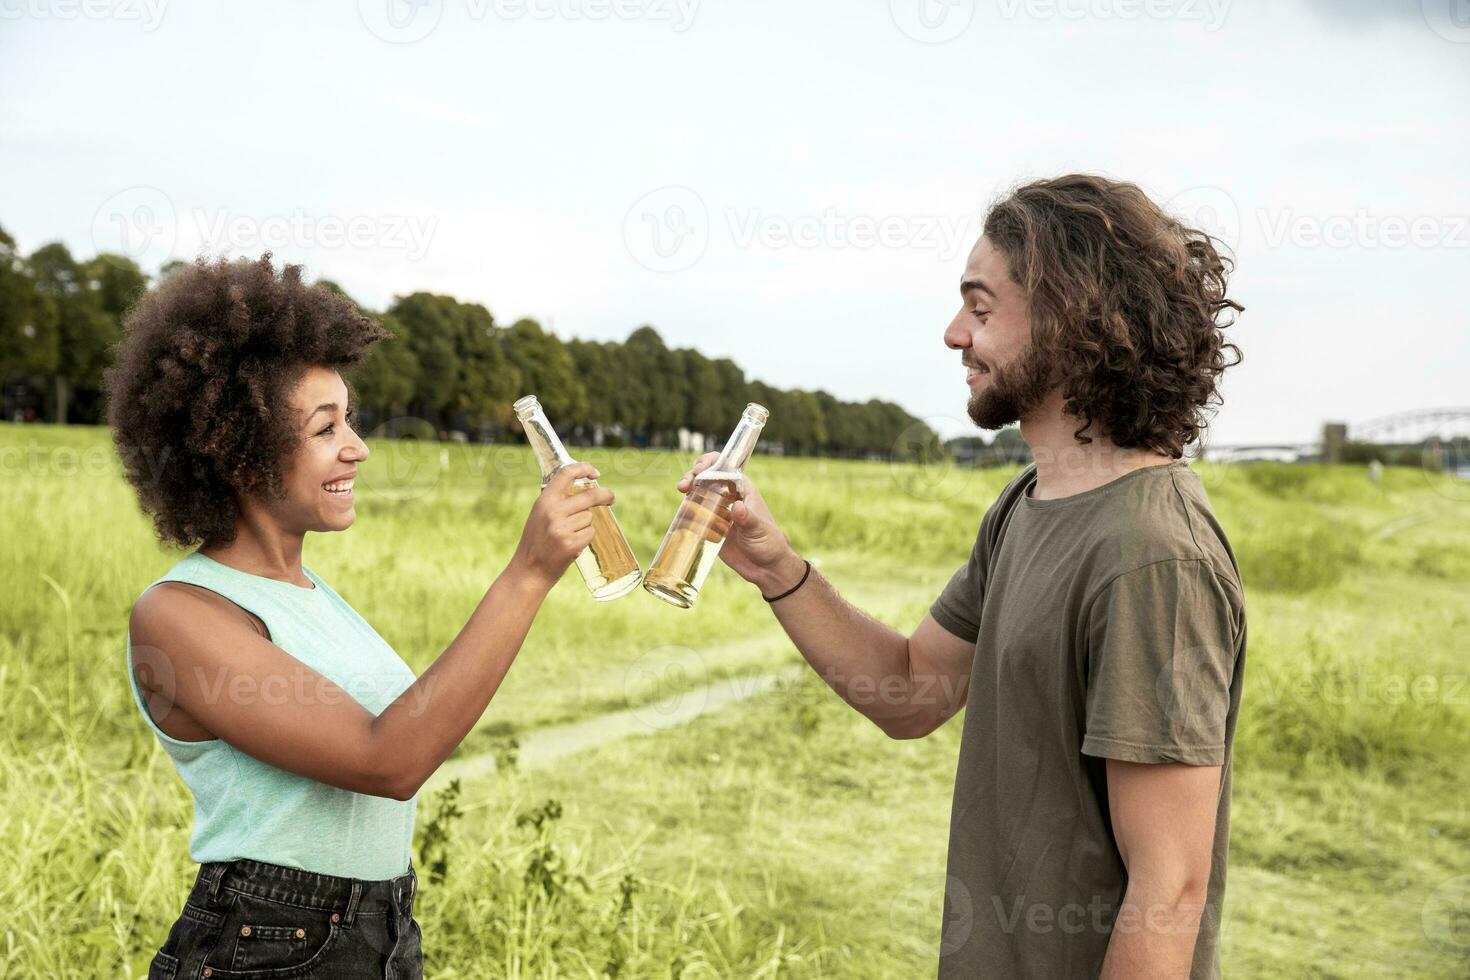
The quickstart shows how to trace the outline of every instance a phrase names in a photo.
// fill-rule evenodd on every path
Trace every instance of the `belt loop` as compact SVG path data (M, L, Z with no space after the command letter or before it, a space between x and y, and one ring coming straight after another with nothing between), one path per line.
M210 862L201 869L201 877L208 882L208 891L211 899L217 897L219 885L224 873L229 869L229 862Z
M351 882L351 890L349 899L344 916L344 926L349 927L353 925L355 914L357 910L361 894L361 882L355 878Z

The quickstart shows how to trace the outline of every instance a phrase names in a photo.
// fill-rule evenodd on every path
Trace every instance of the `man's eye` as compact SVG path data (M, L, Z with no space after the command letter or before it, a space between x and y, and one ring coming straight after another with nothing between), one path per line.
M989 311L976 309L977 310L972 311L973 315L977 318L983 319L984 317L989 315Z

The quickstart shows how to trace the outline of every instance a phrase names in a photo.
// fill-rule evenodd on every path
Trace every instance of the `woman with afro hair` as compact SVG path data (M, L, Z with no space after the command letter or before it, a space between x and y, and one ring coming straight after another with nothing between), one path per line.
M374 629L301 559L307 533L346 531L354 521L354 479L370 451L353 426L352 392L341 375L388 333L341 294L303 282L299 265L274 269L268 253L256 261L201 260L171 275L142 298L124 321L125 337L106 379L110 424L129 479L162 542L192 550L142 593L130 612L127 673L136 704L194 796L190 857L201 866L184 906L150 965L149 978L422 977L421 931L412 914L417 880L410 856L417 791L474 726L505 677L547 592L592 538L590 507L612 503L609 490L569 493L572 480L597 473L584 463L559 470L532 506L514 555L446 651L418 678Z

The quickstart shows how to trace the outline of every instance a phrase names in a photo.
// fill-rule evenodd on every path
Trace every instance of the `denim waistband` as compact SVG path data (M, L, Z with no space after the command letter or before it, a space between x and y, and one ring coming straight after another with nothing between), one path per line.
M373 913L391 910L403 915L411 915L416 892L417 876L411 862L407 873L391 879L367 880L334 876L244 858L226 862L207 862L201 865L193 890L215 900L221 890L249 894L263 899L309 908L340 912L346 923L350 924L357 913Z

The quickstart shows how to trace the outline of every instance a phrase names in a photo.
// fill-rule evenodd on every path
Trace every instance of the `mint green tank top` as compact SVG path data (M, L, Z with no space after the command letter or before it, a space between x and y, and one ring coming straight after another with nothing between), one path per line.
M194 797L194 824L189 847L190 858L199 863L247 858L323 874L372 880L396 877L408 871L417 799L402 801L348 791L274 767L217 738L199 741L178 740L161 731L151 716L133 670L129 636L126 667L135 703ZM414 673L372 627L318 576L303 566L313 589L243 572L194 552L183 558L155 582L186 582L212 590L258 616L275 644L328 679L377 716L415 681ZM271 688L263 684L255 694L263 699L272 696ZM298 687L293 679L284 696L294 696Z

